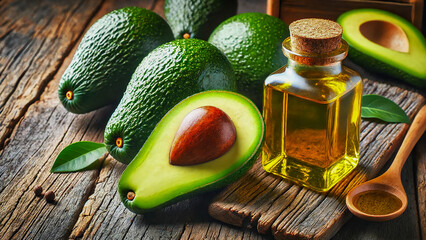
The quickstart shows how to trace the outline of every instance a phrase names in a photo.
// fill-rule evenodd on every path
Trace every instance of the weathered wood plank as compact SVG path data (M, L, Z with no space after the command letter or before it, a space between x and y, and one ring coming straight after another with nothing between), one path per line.
M186 225L185 229L182 235L181 239L192 239L196 240L201 239L242 239L246 240L250 239L257 240L266 240L273 239L271 235L261 235L255 232L254 229L239 229L235 227L223 224L218 223L207 217L204 217L196 222L192 222ZM207 213L207 207L204 209L203 207L203 214Z
M60 105L56 97L57 86L47 85L58 68L63 58L81 34L85 25L92 17L100 4L100 1L66 2L60 5L27 1L2 4L1 14L3 22L1 26L2 38L1 49L12 61L1 66L2 106L0 138L11 134L9 143L0 153L0 236L5 239L10 238L58 238L66 236L82 206L82 201L89 195L93 178L97 175L96 171L75 175L64 181L67 175L59 177L50 174L49 169L59 150L73 141L84 139L102 141L105 110L101 111L97 117L90 115L76 117L66 112ZM37 185L41 185L46 189L54 190L57 194L57 200L64 196L58 192L69 194L75 197L66 199L55 206L46 203L43 199L35 198L32 189ZM54 220L51 216L52 209L62 211ZM36 103L32 105L45 89L47 93ZM62 222L61 226L40 231L40 229L56 226L56 222ZM15 49L21 49L17 57L13 57ZM13 84L13 91L8 91Z
M40 96L40 100L33 103L29 102L28 110L12 132L9 144L0 153L0 235L2 239L59 239L68 237L89 195L94 191L95 181L99 174L99 170L70 174L51 174L49 170L60 150L72 142L83 140L102 142L104 128L107 120L113 109L112 107L107 108L84 115L75 115L67 112L61 105L57 97L57 90L60 77L71 59L71 54L52 80L46 79L47 87L43 87L44 93ZM63 24L80 25L79 32L72 33L76 39L81 36L85 26L85 20L89 21L98 9L97 5L92 6L81 2L68 16ZM40 184L45 190L53 190L56 194L57 204L48 204L43 199L35 197L31 189ZM32 79L27 80L34 83L37 79ZM34 86L30 82L27 87ZM57 55L55 51L50 55ZM48 57L46 52L44 57Z
M415 160L416 158L415 166L416 172L415 170L416 181L417 197L419 220L420 227L421 231L422 239L426 239L426 135L425 133L416 146L415 151Z
M53 83L47 86L47 91L50 95L42 95L40 101L30 107L27 113L12 134L11 141L0 155L0 235L7 239L11 238L24 239L55 239L67 237L86 199L93 189L93 184L98 174L97 170L72 174L52 174L48 171L60 150L72 142L83 140L102 141L103 137L103 129L106 123L107 116L111 113L111 109L105 109L94 114L80 115L74 115L65 111L62 107L58 107L59 101L53 96L58 86ZM44 199L35 197L31 189L40 184L46 190L52 190L56 193L58 202L54 205L45 203Z
M225 222L239 226L246 224L256 228L261 234L271 230L276 239L293 238L316 238L327 239L332 237L349 218L348 212L344 203L344 198L350 189L376 174L390 157L392 153L400 143L407 128L406 124L386 124L375 121L362 121L361 131L361 160L358 168L331 190L327 193L319 193L294 185L287 181L280 180L275 176L264 173L259 160L248 174L224 190L213 202L208 210L213 217ZM369 94L373 93L385 96L396 102L412 117L424 103L424 99L421 95L389 85L365 80L364 85L364 93Z
M5 141L9 136L30 105L39 99L47 84L58 70L64 58L69 52L100 5L101 0L79 1L42 1L25 0L6 2L2 3L0 9L0 111L0 149L2 149Z

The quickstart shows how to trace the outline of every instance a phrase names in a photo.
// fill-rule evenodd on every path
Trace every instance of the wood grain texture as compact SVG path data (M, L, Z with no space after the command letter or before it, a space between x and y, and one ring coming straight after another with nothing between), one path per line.
M419 219L419 223L421 231L422 239L426 239L426 134L424 134L417 145L415 149L415 153L414 155L416 160L415 165L416 186L418 209Z
M327 193L320 193L309 190L280 179L263 171L260 161L256 162L255 166L242 178L225 189L212 203L209 208L209 212L214 218L233 225L240 226L245 225L256 228L261 234L271 231L276 239L295 238L304 238L327 239L332 237L345 222L350 218L344 202L345 196L352 188L377 174L394 151L400 144L405 133L408 125L404 124L387 124L376 121L362 121L361 128L360 161L358 168ZM419 94L381 83L364 80L364 94L378 94L391 99L404 109L412 119L424 102L424 98Z
M52 80L53 75L58 71L59 67L74 45L85 27L93 16L100 5L101 0L78 1L42 1L24 0L22 1L11 1L2 3L0 9L0 127L0 150L4 147L4 143L11 133L30 105L39 99L48 82Z
M31 74L35 79L24 75L18 84L29 82L25 87L26 92L33 92L36 99L31 99L23 104L28 107L19 109L22 118L17 124L10 136L10 141L0 153L0 235L2 239L61 239L69 236L88 197L94 191L99 174L99 170L85 172L65 174L51 174L49 170L59 152L70 143L82 140L103 142L104 127L114 107L109 107L84 115L77 115L67 112L60 103L57 94L59 79L68 65L77 47L76 42L82 35L85 25L85 21L93 22L107 12L122 5L124 1L118 1L117 7L112 1L104 3L102 9L98 12L100 3L88 5L89 1L75 2L76 7L70 6L64 9L54 5L47 8L53 16L62 15L67 16L63 22L57 22L62 26L56 27L48 26L48 33L58 31L66 31L65 35L74 36L73 41L59 41L59 36L54 37L46 34L44 42L41 47L49 47L48 41L53 41L56 48L61 49L74 47L73 52L64 60L58 58L58 64L53 66L30 66ZM50 48L39 55L34 54L35 62L43 63L49 60L56 64L56 57L69 54L70 50L61 51ZM46 190L53 190L56 194L57 204L47 204L45 200L34 196L32 189L39 184ZM45 83L39 86L39 77L49 71L52 76L45 78ZM19 101L9 98L6 102L17 110ZM9 117L13 113L6 112L3 108L2 116ZM68 29L66 25L74 26L79 25L78 29ZM19 60L19 67L27 63L23 60ZM67 6L66 2L60 4ZM45 19L43 14L40 18ZM99 13L93 18L96 12Z
M10 238L25 239L54 239L63 238L67 236L88 196L93 189L93 184L98 174L97 170L72 174L52 174L48 171L60 150L72 142L85 140L101 142L103 137L103 129L106 123L105 118L112 112L106 109L95 114L81 115L77 116L67 112L60 106L56 96L57 82L51 82L47 87L46 94L41 95L41 100L31 106L12 134L10 142L0 154L0 235L6 239ZM35 197L31 189L40 184L46 190L52 190L56 193L57 205L47 204L43 199Z
M57 81L51 81L66 56L79 37L88 21L92 18L101 2L97 1L86 1L82 2L72 1L60 3L48 2L23 1L2 3L0 23L1 29L0 57L1 67L0 88L1 94L0 143L10 136L4 149L0 150L0 235L2 239L32 239L63 238L67 236L85 200L91 191L93 181L98 171L74 174L54 175L49 173L50 166L61 149L73 141L85 140L102 141L105 118L102 110L97 116L92 115L76 116L67 112L61 107L56 95L57 89ZM48 204L43 199L35 197L31 189L40 184L45 189L56 191L57 205Z

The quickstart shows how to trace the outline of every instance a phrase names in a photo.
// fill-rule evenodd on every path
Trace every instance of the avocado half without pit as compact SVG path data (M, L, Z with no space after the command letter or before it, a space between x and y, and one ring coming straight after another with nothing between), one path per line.
M406 20L394 14L382 10L372 9L356 9L342 14L337 21L343 26L343 37L348 43L350 47L348 57L353 61L371 71L377 72L399 79L403 80L415 86L422 87L426 87L426 41L422 33Z
M254 104L247 98L237 93L225 91L206 91L186 98L169 111L158 124L137 155L122 174L118 187L119 194L124 205L132 211L138 213L145 213L173 203L201 192L221 187L241 177L253 164L259 155L264 138L264 123L261 114Z

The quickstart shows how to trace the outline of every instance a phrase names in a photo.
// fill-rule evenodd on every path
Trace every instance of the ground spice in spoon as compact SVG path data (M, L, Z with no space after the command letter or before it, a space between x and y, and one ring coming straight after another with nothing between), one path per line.
M402 207L402 203L400 199L395 196L394 195L384 191L380 191L374 190L376 191L368 191L355 196L354 204L356 208L365 213L373 215L385 215L396 211Z

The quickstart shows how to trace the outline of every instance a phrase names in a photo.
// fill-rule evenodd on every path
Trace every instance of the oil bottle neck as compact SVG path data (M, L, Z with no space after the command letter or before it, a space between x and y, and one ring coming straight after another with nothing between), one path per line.
M326 65L309 65L301 63L292 59L288 59L288 68L293 70L294 71L299 75L306 77L321 77L337 75L341 73L342 71L342 65L341 61L337 61Z

